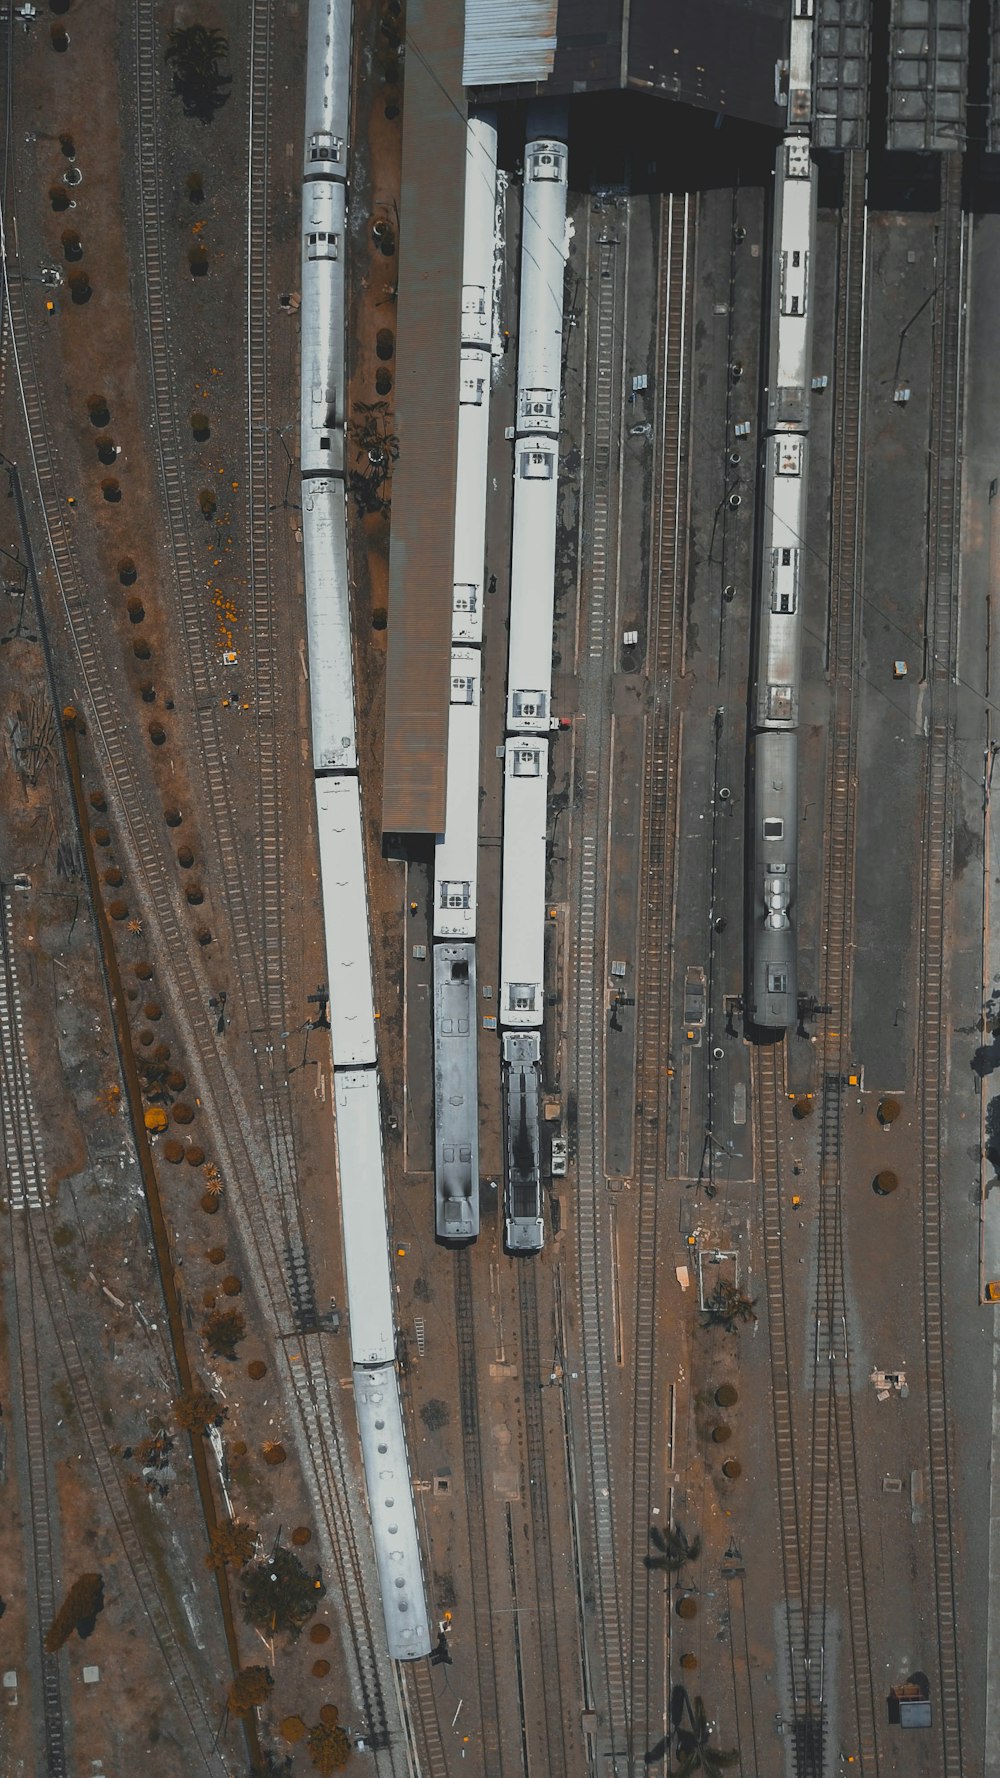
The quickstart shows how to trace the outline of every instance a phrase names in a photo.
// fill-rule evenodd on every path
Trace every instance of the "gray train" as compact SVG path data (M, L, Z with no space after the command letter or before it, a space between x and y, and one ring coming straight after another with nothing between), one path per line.
M770 347L757 586L755 652L749 714L752 734L747 859L748 864L747 1017L754 1028L778 1031L796 1023L798 1005L796 907L798 821L797 764L802 622L801 587L811 393L812 265L815 244L816 176L807 133L788 133L776 158ZM809 114L799 83L796 121ZM804 48L792 42L801 66L809 61ZM810 21L796 20L800 32Z
M478 1099L475 944L471 943L438 943L434 949L434 1037L436 1229L439 1240L460 1243L477 1238L479 1231Z
M505 1244L510 1254L537 1253L543 1245L544 1235L540 1157L540 1037L537 1031L521 1033L505 1033L502 1044L506 1171Z

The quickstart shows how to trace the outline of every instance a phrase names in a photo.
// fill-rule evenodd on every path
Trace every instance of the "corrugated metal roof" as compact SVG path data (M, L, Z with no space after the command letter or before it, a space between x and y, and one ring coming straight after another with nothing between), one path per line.
M556 46L556 24L559 0L466 0L463 81L466 86L522 83L543 80L551 76Z

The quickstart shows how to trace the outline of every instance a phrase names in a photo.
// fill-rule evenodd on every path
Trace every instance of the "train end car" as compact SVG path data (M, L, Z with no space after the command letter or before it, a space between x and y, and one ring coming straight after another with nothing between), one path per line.
M752 879L748 889L748 1014L751 1024L760 1030L781 1031L797 1022L797 948L796 911L798 834L797 737L793 732L771 731L757 734L752 746L751 843L748 849Z
M336 178L346 180L349 130L352 0L309 0L304 127L304 180Z
M535 1254L542 1250L544 1239L540 1154L540 1038L537 1032L504 1035L502 1049L504 1080L505 1154L505 1247L513 1255Z
M500 995L499 1022L504 1029L537 1029L542 1025L544 1008L544 956L547 806L548 742L526 737L508 741L505 754L504 837L502 858Z
M496 243L497 129L492 115L481 114L469 117L466 134L461 339L463 347L476 347L488 352L492 350L494 307L494 275Z
M382 1367L358 1367L352 1373L372 1532L390 1658L405 1661L426 1657L431 1652L432 1642L401 1406L398 1377L393 1364Z
M567 147L556 140L530 140L525 148L518 354L518 392L516 425L518 434L559 434L562 358L564 268L566 257Z
M475 946L470 944L436 944L434 954L435 1197L435 1226L438 1239L449 1244L472 1241L479 1235L478 1058L477 1051Z

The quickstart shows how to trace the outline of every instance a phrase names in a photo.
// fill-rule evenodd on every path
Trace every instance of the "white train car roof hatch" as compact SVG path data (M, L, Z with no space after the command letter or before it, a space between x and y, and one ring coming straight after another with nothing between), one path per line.
M358 780L352 777L320 777L315 780L322 891L326 944L332 1055L335 1067L357 1067L376 1062L376 1050L365 868Z
M503 859L502 870L500 1023L504 1027L529 1028L542 1026L544 1003L544 952L547 806L548 742L530 736L507 741L505 760Z
M390 1264L377 1071L373 1069L338 1070L334 1076L337 1151L352 1362L358 1364L389 1364L395 1359L395 1297Z
M481 658L477 649L453 647L451 651L451 694L448 741L445 832L435 845L433 937L469 939L475 937L477 900Z

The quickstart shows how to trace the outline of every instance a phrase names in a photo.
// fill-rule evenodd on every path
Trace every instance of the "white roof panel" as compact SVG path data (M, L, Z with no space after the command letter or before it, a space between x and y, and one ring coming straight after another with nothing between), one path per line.
M505 757L503 858L502 871L500 1025L507 1027L539 1027L542 1023L544 1003L543 992L546 858L548 743L533 736L508 742Z
M551 710L552 642L558 479L558 452L555 440L543 437L520 440L516 446L511 565L511 593L508 672L507 727L514 732L548 732Z
M485 398L481 404L461 404L459 408L454 551L453 642L481 642L483 630L483 596L489 420L489 357L482 354L487 377Z
M495 124L487 117L470 117L467 127L466 174L464 213L462 326L462 344L490 348L492 343L496 230L496 191L497 135Z
M336 1068L374 1063L376 1055L366 883L358 780L352 777L320 778L315 781L327 961L332 1054Z
M527 143L522 232L520 301L518 327L518 431L559 433L562 350L564 269L566 257L566 147L562 144L538 141ZM542 173L532 178L532 167ZM549 176L558 168L560 177Z
M390 1266L377 1070L346 1070L336 1071L334 1081L337 1149L352 1362L356 1364L384 1364L395 1360L395 1295Z
M476 649L466 647L451 648L451 700L449 716L445 834L435 845L434 886L434 938L474 938L476 930L478 846L481 657Z
M343 482L333 479L312 477L302 483L302 518L307 621L310 706L314 769L356 769L357 761L351 632L349 608L345 497Z

